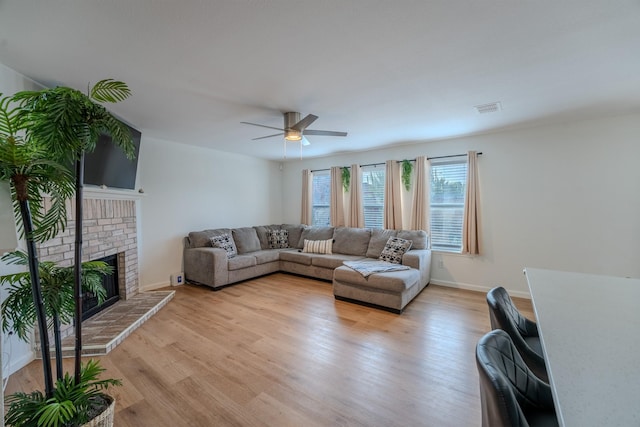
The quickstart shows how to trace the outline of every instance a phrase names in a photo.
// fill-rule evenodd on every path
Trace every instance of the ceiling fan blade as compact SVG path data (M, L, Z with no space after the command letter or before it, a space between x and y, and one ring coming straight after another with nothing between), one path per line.
M310 142L303 136L302 135L301 144L301 145L306 146L310 145Z
M316 116L312 114L308 114L308 115L295 124L291 127L293 130L302 131L308 126L318 119L318 116Z
M283 133L277 133L279 134L275 134L261 137L254 138L251 140L259 140L267 138L275 137L276 136L281 136L285 134Z
M278 130L282 131L285 129L275 127L258 124L254 123L246 122L239 122L242 124L246 124L261 127Z
M343 137L347 136L347 132L332 131L320 130L304 130L303 133L304 135L308 135L329 136L338 136Z

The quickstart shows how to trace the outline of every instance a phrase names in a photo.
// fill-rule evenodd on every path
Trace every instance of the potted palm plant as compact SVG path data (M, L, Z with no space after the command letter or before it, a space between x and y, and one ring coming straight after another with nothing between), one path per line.
M97 378L105 370L95 361L91 360L81 367L81 380L77 381L62 370L62 361L60 337L60 324L72 321L74 314L73 281L74 267L60 267L52 262L39 262L39 275L45 313L48 320L48 328L53 330L55 339L57 376L52 396L48 398L40 390L29 393L19 392L8 396L7 426L56 426L81 425L86 423L98 414L113 415L113 399L101 392L111 386L120 384L119 380ZM5 333L10 330L14 331L20 339L28 341L30 332L36 322L36 317L31 292L31 277L28 271L8 275L0 276L0 285L7 287L7 296L0 306L2 317L2 329ZM105 291L101 284L101 275L112 274L112 268L102 261L83 262L82 286L85 292L90 292L95 295L100 303L104 300ZM7 263L26 266L29 262L28 255L20 250L6 254L1 259Z
M86 95L72 88L60 87L38 91L20 92L11 97L0 98L0 180L9 182L18 227L27 242L27 259L35 317L42 351L45 392L31 395L37 400L41 394L45 403L59 395L58 390L67 390L73 385L72 394L86 396L114 380L98 381L96 375L102 371L97 365L81 365L82 335L81 331L82 303L82 217L83 161L85 152L92 151L101 133L108 133L129 157L133 157L133 146L128 127L111 115L100 102L120 102L131 94L126 84L112 80L104 80L95 84ZM46 310L43 300L39 265L35 243L48 240L66 225L66 202L75 192L76 222L73 286L75 337L75 353L74 374L70 384L67 375L62 376L60 369L55 386L52 378L47 326ZM40 412L38 421L26 417L29 412L21 412L21 404L12 405L21 415L15 425L59 425L61 418L44 417ZM70 413L68 400L45 413ZM51 207L45 211L43 200L45 193L51 198ZM66 425L79 425L76 419L67 417ZM75 163L75 174L68 170L68 163ZM86 388L89 381L94 386ZM62 357L58 350L56 358ZM15 101L19 107L12 106Z

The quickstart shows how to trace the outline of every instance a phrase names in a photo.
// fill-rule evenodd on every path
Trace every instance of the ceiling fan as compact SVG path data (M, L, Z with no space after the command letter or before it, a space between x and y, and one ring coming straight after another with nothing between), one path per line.
M284 128L280 128L259 124L247 122L242 122L240 123L282 131L280 133L254 138L251 140L257 140L284 135L286 141L301 141L301 145L310 145L309 141L304 137L307 135L330 136L338 136L343 137L347 136L347 132L316 130L307 129L307 127L315 121L319 117L312 114L309 114L302 119L300 119L300 112L284 112Z

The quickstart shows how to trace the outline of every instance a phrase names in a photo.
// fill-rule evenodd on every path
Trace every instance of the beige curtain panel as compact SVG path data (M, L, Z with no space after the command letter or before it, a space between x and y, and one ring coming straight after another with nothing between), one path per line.
M429 215L430 209L430 162L426 156L417 156L414 171L415 175L412 210L411 211L411 219L410 228L416 230L425 230L428 234L430 231L430 219Z
M364 212L363 207L362 184L362 180L361 167L357 164L351 164L351 171L350 194L350 207L348 217L347 226L352 227L364 227Z
M399 162L393 160L389 160L385 162L386 169L385 170L384 219L384 228L389 229L403 229L403 219L402 208L403 206L400 167Z
M477 152L469 150L468 155L467 184L465 199L465 203L463 229L463 242L462 253L469 254L479 254L479 248L480 244L478 223L479 211L479 192L477 162Z
M302 172L302 194L301 217L301 224L312 225L312 181L313 183L312 172L308 169L304 169Z
M331 167L330 172L331 185L330 190L330 221L332 226L336 227L345 226L344 203L344 192L342 182L342 167Z

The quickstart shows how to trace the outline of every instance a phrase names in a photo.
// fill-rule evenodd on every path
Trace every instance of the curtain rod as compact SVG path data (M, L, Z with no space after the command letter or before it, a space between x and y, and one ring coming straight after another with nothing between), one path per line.
M465 154L461 154L451 155L440 156L428 157L427 160L438 159L447 158L458 157L467 156L466 152ZM381 162L379 163L375 163L360 165L361 167L385 165L385 162ZM311 170L311 172L330 171L330 167L325 169L319 169ZM479 156L483 154L482 152L478 152L477 155ZM417 160L415 159L410 159L409 161L413 162ZM405 160L400 160L402 161L396 161L399 163L403 162ZM348 167L350 166L345 166Z

